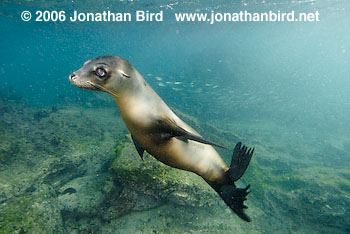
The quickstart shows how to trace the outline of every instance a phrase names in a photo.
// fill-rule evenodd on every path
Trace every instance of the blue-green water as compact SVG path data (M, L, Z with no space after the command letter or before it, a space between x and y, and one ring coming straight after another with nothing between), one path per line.
M94 142L95 130L84 133L84 121L103 131L96 135L95 151L113 152L118 137L128 132L120 125L113 126L113 118L120 119L112 98L107 95L79 89L68 82L68 75L81 67L86 60L102 55L118 55L128 60L141 74L170 107L194 117L202 123L209 123L219 130L238 134L245 143L256 148L254 167L244 182L252 184L251 207L247 212L253 214L253 227L240 222L238 232L253 232L304 233L309 232L350 233L350 134L350 2L343 0L320 0L282 1L272 0L216 1L140 1L17 1L4 0L0 4L0 28L1 38L0 77L1 137L3 142L0 146L0 180L2 188L12 188L5 192L0 204L0 209L14 197L27 196L15 191L15 181L7 183L3 172L7 170L20 170L25 174L42 163L47 154L56 157L64 150L64 155L70 160L85 145L78 143L71 149L69 144L60 146L64 134L82 138L88 134L90 142ZM100 12L104 10L119 12L133 12L137 10L164 11L164 22L48 22L22 21L20 15L25 9L33 13L38 10L61 11ZM202 22L175 22L174 13L179 12L237 12L243 10L254 12L275 11L320 12L320 22L224 22L211 24ZM175 229L181 225L195 222L186 220L186 216L181 222L169 221L171 228L166 229L160 224L155 224L153 229L161 233L174 232L216 232L204 225L197 224L186 229ZM80 213L84 220L76 230L89 230L93 222ZM42 148L37 147L14 150L13 142L19 145L42 144ZM127 225L137 225L124 221L123 232L114 226L115 233L134 232ZM283 194L269 201L264 189ZM49 233L48 229L27 229L22 219L14 230L22 230L44 230ZM74 229L74 222L68 220L69 226L56 228L67 232ZM27 155L34 155L25 159L25 167L16 167L16 163ZM267 171L277 178L270 183L272 177L256 179ZM56 132L52 126L68 126L64 133ZM50 187L58 181L35 183L38 188L43 184ZM5 219L0 219L0 233L5 231ZM57 113L48 124L40 120ZM220 225L230 234L226 218ZM100 142L109 139L106 135L112 137L107 146L102 147ZM69 127L71 118L78 122L78 127ZM192 213L200 212L200 219L208 218L199 208ZM219 222L223 215L219 211L213 222ZM230 157L230 152L223 151L226 162ZM93 173L89 170L70 179ZM299 205L292 204L296 192ZM130 212L131 218L138 218L139 213ZM109 166L107 162L100 170L108 171ZM101 227L92 230L102 233L105 229ZM51 145L46 147L48 131ZM204 135L209 136L214 132L204 130ZM238 221L237 217L231 214L230 219ZM215 139L224 140L223 134ZM151 229L139 228L146 233ZM103 120L97 119L100 112ZM73 172L62 170L68 175ZM314 189L310 184L318 184ZM83 113L75 116L70 113ZM61 185L68 183L68 178Z

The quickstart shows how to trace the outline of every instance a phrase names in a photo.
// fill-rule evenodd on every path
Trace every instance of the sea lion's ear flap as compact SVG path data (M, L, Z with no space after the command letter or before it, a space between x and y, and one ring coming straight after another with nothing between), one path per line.
M130 76L125 73L126 72L121 71L121 75L126 78L130 78Z

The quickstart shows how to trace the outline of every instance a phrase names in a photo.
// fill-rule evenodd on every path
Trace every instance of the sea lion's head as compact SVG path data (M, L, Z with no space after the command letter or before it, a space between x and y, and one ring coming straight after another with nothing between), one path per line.
M70 82L80 88L91 90L103 91L111 94L114 96L118 96L119 93L127 87L131 85L127 85L132 81L131 77L135 74L135 70L129 62L122 58L117 56L101 56L85 62L82 68L72 73L69 77Z

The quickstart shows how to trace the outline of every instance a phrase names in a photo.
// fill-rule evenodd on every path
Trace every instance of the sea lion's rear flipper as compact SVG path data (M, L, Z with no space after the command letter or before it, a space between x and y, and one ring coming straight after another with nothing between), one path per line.
M254 152L255 148L251 148L249 149L245 146L240 142L238 142L235 147L234 150L231 162L229 171L228 172L230 177L232 181L236 181L240 179L243 175L247 168Z
M211 141L207 140L202 137L189 132L176 124L175 122L167 118L163 118L165 119L159 119L155 122L157 123L156 127L158 131L160 131L161 134L163 138L169 139L172 137L177 137L184 140L191 140L206 144L208 144L219 147L224 148L226 148L223 146L218 144Z
M214 189L216 190L225 202L239 217L248 222L250 222L250 218L244 213L244 209L248 208L244 203L249 192L250 184L245 188L237 188L234 183L234 182L238 180L242 177L246 170L248 166L254 152L254 148L249 149L245 146L242 146L242 142L238 142L235 147L230 167L227 173L228 180L226 184L221 185L215 185Z
M136 149L138 153L142 160L143 160L143 156L144 150L141 145L137 142L133 136L131 136Z
M219 194L225 202L231 209L231 210L235 212L239 217L248 222L252 221L251 220L248 215L245 214L244 209L245 209L249 208L245 205L244 206L244 202L246 199L246 197L249 193L248 188L249 190L250 185L249 185L245 188L244 189L238 188L234 185L222 185L220 189Z

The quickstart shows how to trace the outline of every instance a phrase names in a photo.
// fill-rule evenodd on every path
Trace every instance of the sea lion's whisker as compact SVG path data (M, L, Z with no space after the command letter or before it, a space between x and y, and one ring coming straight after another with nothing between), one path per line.
M113 96L118 97L119 95L113 92L98 84L96 84L90 81L87 81L87 83L95 87L104 91L105 91Z

